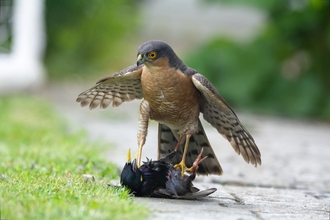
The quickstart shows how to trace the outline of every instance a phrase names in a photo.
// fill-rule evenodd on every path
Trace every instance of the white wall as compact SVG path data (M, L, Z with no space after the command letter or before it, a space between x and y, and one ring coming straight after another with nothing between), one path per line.
M11 49L9 54L0 54L0 94L4 94L15 93L28 90L33 90L42 85L45 80L45 70L42 63L42 59L45 46L44 19L44 0L15 0L14 4L12 22L12 42Z

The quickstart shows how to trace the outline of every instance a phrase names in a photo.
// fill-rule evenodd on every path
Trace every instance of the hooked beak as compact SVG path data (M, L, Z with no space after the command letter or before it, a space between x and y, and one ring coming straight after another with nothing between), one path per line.
M143 58L141 54L139 54L137 58L137 64L136 62L137 66L139 66L143 64Z

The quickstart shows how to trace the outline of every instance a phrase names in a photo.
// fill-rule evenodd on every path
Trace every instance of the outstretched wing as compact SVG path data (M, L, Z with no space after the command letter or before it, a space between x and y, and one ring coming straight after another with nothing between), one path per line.
M132 65L116 73L110 75L100 80L91 88L81 93L76 100L83 107L89 105L89 109L93 109L100 105L100 108L107 108L112 102L112 106L116 107L125 102L130 101L136 99L143 99L143 94L141 84L141 75L143 66Z
M218 93L211 83L202 75L197 73L192 76L192 80L197 89L201 92L203 98L201 105L201 111L203 114L203 118L213 126L222 135L230 142L237 154L241 154L246 162L252 164L256 166L261 164L261 155L259 150L253 138L243 125L241 123L238 118L234 112L227 103Z

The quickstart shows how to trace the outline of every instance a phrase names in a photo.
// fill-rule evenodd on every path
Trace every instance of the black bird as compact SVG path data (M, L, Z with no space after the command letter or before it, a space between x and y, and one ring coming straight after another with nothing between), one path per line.
M128 159L121 173L120 181L121 185L126 186L132 193L138 195L136 196L140 196L140 190L142 186L142 173L137 167L136 163L136 159L134 159L131 163L131 157L130 150L129 150L127 155Z
M131 163L130 156L130 150L128 153L128 161L125 165L122 172L120 181L122 185L127 187L134 195L144 197L151 197L149 196L158 197L171 198L190 199L194 199L206 196L216 191L215 188L199 191L199 189L193 186L192 182L196 176L196 172L198 168L198 164L205 160L208 157L201 158L203 152L203 148L202 150L194 162L191 168L192 174L182 177L180 169L175 169L172 163L172 160L177 152L173 151L164 157L154 161L147 158L147 161L138 169L135 158Z
M136 158L131 163L130 149L127 156L128 160L125 165L121 174L121 178L120 179L121 185L126 186L134 195L144 197L152 196L153 193L156 188L165 188L166 186L165 184L167 180L167 175L169 171L172 166L171 161L174 156L177 153L173 151L165 157L155 161L147 158L147 161L142 164L140 168L137 167Z

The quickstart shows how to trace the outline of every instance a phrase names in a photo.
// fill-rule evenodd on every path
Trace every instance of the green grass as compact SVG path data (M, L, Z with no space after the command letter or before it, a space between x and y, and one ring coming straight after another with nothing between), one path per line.
M131 195L122 188L107 187L107 183L112 179L118 179L118 172L116 167L101 156L108 146L104 143L87 141L85 132L70 133L63 118L56 114L51 106L44 101L30 96L18 97L12 97L0 98L0 219L144 219L148 212L146 208L134 203ZM86 180L84 174L92 175L95 179Z

